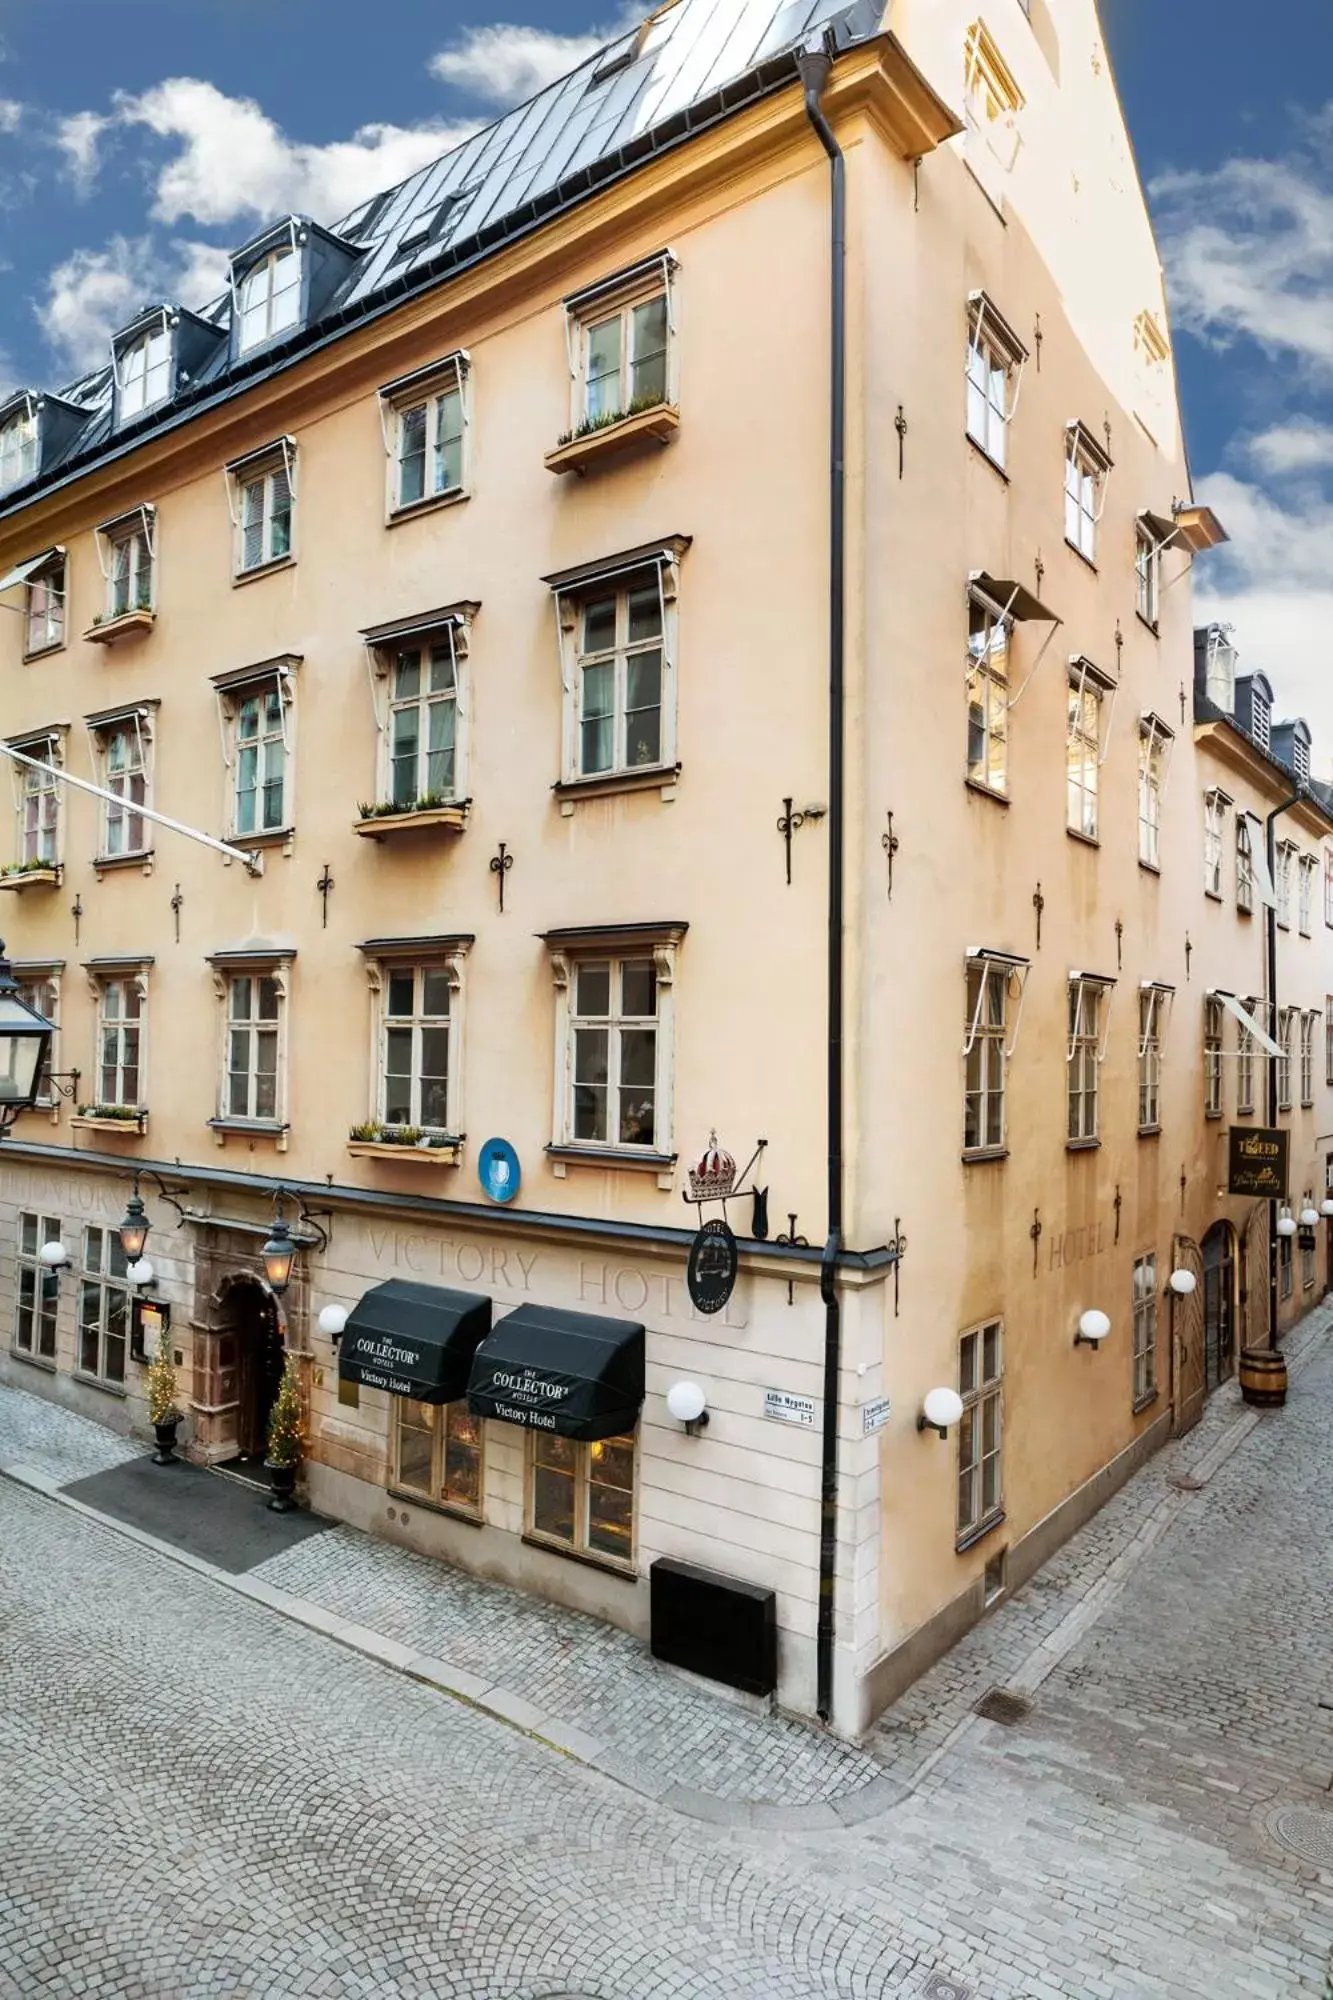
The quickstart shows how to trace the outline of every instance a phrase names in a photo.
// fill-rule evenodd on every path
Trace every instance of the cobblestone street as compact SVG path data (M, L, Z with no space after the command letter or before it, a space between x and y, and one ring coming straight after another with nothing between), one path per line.
M1193 1434L1170 1447L1027 1587L918 1684L859 1749L835 1744L793 1722L743 1713L662 1673L628 1641L336 1529L271 1557L233 1587L78 1509L61 1489L130 1461L137 1448L21 1394L0 1400L0 1846L0 1995L447 1997L451 2000L804 2000L804 1996L938 1995L939 2000L1272 2000L1325 1992L1333 1923L1333 1514L1327 1443L1333 1412L1333 1349L1325 1310L1294 1335L1289 1408L1257 1419L1224 1389ZM460 1673L503 1657L511 1723L394 1667L429 1645ZM1011 1728L974 1715L977 1695L1000 1684L1033 1704ZM356 1616L343 1641L302 1626L294 1606L330 1621ZM384 1638L381 1658L356 1650L355 1629ZM563 1723L572 1756L549 1741Z

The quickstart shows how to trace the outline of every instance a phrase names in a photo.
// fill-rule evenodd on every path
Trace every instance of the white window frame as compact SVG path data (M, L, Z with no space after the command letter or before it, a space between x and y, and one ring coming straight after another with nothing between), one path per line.
M568 297L563 301L567 358L570 376L570 434L608 426L635 413L634 372L640 360L632 351L635 310L661 297L665 310L665 353L663 371L663 394L641 404L643 410L678 407L678 362L676 328L676 279L679 263L670 250L665 250ZM618 407L594 413L590 401L590 344L593 331L615 318L620 322L618 378Z
M1237 1038L1237 1091L1236 1116L1253 1116L1255 1109L1255 1061L1256 1045L1253 1035L1242 1025L1238 1023ZM1263 1022L1263 1001L1248 996L1243 1003L1246 1011L1257 1021Z
M1243 811L1236 814L1236 904L1238 911L1253 913L1255 894L1255 872L1253 862L1253 839L1250 816Z
M464 1052L465 988L464 965L471 941L465 938L404 940L391 950L383 949L367 956L366 969L371 999L370 1118L378 1126L386 1126L387 1032L398 1018L388 1015L390 975L412 973L414 977L414 1002L425 971L441 973L449 984L449 1007L447 1023L446 1125L424 1124L418 1114L405 1121L430 1136L453 1138L465 1131L463 1058ZM419 1029L423 1016L413 1013L413 1110L420 1111Z
M1316 1276L1316 1254L1317 1236L1313 1231L1308 1234L1302 1232L1299 1239L1302 1290L1308 1290L1314 1287Z
M997 1316L964 1331L959 1338L959 1389L964 1411L958 1427L958 1494L956 1528L958 1544L973 1542L1004 1517L1003 1445L1004 1441L1003 1383L1004 1379L1004 1320ZM988 1335L993 1335L994 1367L987 1373L986 1352ZM986 1491L988 1466L993 1468L991 1494ZM988 1449L986 1433L989 1421L991 1433Z
M1221 1118L1224 1110L1225 1011L1221 998L1214 994L1204 996L1203 1060L1204 1064L1204 1111L1207 1118Z
M1155 633L1158 629L1160 613L1162 544L1141 518L1135 525L1136 608L1138 615Z
M428 366L379 389L379 403L382 437L386 458L386 522L409 517L422 511L465 497L470 490L473 418L470 356L460 349ZM424 418L422 488L420 496L405 498L402 492L406 422L420 412ZM456 443L458 448L458 478L453 482L442 477L446 446Z
M223 475L232 530L233 580L238 583L297 561L298 487L298 448L294 438L286 436L227 465ZM286 512L285 546L279 546L279 521ZM249 560L251 536L258 529L258 542Z
M1138 1051L1138 1084L1139 1090L1138 1131L1140 1135L1152 1135L1161 1128L1161 1092L1162 1056L1166 1022L1174 997L1174 989L1158 982L1143 982L1140 987L1140 1009Z
M226 819L229 838L251 840L258 838L275 839L292 833L295 817L296 696L294 671L299 656L288 655L237 675L224 675L213 682L218 701L222 754L227 787ZM242 759L245 749L257 749L254 792L257 824L252 828L240 827ZM269 763L277 760L280 750L282 766L282 810L279 822L271 827L262 825L264 791L271 782ZM260 703L258 737L242 742L240 732L244 708L253 699ZM275 688L280 718L275 722L268 712Z
M64 647L68 640L68 558L64 553L51 558L39 569L31 573L24 585L24 659L33 659Z
M1294 861L1297 851L1294 842L1282 841L1277 844L1275 851L1275 877L1276 921L1279 927L1290 929L1291 911L1291 887Z
M35 403L29 400L24 407L9 417L0 429L0 493L8 492L36 478L39 464L39 418Z
M75 1337L75 1373L80 1379L121 1390L127 1382L127 1364L131 1356L134 1295L126 1274L127 1265L118 1230L113 1226L85 1224L82 1234L82 1257L76 1306ZM112 1300L118 1301L122 1327L119 1373L108 1367L109 1323ZM95 1332L97 1349L95 1366L89 1368L84 1357L84 1336L89 1331Z
M40 1078L33 1108L51 1110L53 1123L59 1120L59 1099L49 1079L53 1072L59 1073L61 983L64 967L64 960L25 961L14 959L12 968L20 999L52 1024L53 1030L48 1058Z
M1205 872L1205 894L1220 901L1223 894L1225 827L1226 816L1234 802L1220 787L1210 787L1205 794L1204 856Z
M168 314L163 311L156 325L149 326L127 343L118 347L113 343L112 354L117 424L127 423L166 402L171 397L175 338L173 324Z
M963 1157L980 1158L1003 1153L1007 1142L1007 1101L1008 1067L1017 1045L1030 962L1013 956L976 947L968 949L965 960L964 1118ZM999 1136L988 1137L991 1127L986 1115L988 1101L998 1112ZM977 1139L969 1140L969 1123L974 1099L978 1108ZM1010 1035L1009 1004L1015 979L1017 983L1017 1006ZM986 1000L999 993L999 1021L994 1020Z
M143 1112L148 1108L147 1067L149 1048L149 978L151 960L88 966L89 986L96 1008L93 1078L95 1088L89 1095L94 1112L102 1107ZM133 1095L126 1095L126 1080L131 1068L137 1088ZM132 1033L136 1056L131 1066L126 1053ZM110 1094L102 1088L109 1067L114 1079ZM108 1046L114 1051L110 1065L105 1058Z
M1132 1284L1132 1403L1135 1413L1155 1400L1157 1393L1158 1296L1156 1270L1156 1251L1146 1253L1134 1261Z
M31 761L22 765L11 762L16 821L16 860L25 867L61 868L65 825L64 790L57 776L65 767L65 748L63 730L52 729L32 738L11 739L11 745Z
M220 1041L218 1075L218 1111L213 1124L221 1128L258 1129L286 1133L288 1122L290 1003L290 959L243 959L212 960L215 989L220 1001ZM240 1031L248 1031L252 1037L246 1070L234 1072L247 1078L245 1112L230 1110L231 1036L234 1021ZM272 1116L254 1109L260 1098L257 1034L275 1032L274 1111ZM244 1017L232 1015L232 990L236 982L243 979L251 981L250 1011ZM276 992L277 1009L275 1022L260 1014L258 981L271 980Z
M97 862L131 860L152 854L151 822L145 815L153 806L154 720L153 707L145 704L123 711L86 718L97 781L105 790L118 793L118 804L106 799L99 802L99 837ZM122 737L133 749L122 770L113 769L113 743ZM141 797L133 798L134 779L141 779ZM135 818L139 821L137 842L132 839Z
M1314 857L1301 855L1298 860L1298 931L1301 936L1311 937L1314 887L1314 876L1316 865Z
M968 314L969 335L966 365L965 431L969 439L1002 471L1006 469L1008 429L1017 412L1028 351L983 290L969 295Z
M471 753L472 694L470 667L471 624L480 606L468 603L430 614L429 618L405 624L400 631L378 628L363 633L376 738L375 775L375 802L385 808L392 803L393 773L393 716L403 707L412 705L409 697L402 704L395 700L396 673L401 656L414 653L426 664L433 650L448 648L452 653L454 685L452 704L454 713L453 786L443 796L443 804L467 806ZM428 728L418 743L418 773L428 770ZM431 701L450 699L444 694L432 697L427 692L415 698L425 720ZM403 805L404 813L416 809L414 805Z
M1138 779L1138 859L1142 866L1160 873L1162 811L1167 787L1174 733L1155 713L1147 712L1140 717Z
M1105 688L1100 676L1094 676L1085 660L1070 663L1066 716L1066 831L1093 843L1100 839L1100 767L1104 758Z
M1100 1145L1100 1074L1107 1050L1115 981L1110 977L1071 971L1068 982L1069 1017L1067 1047L1066 1146L1073 1147Z
M1292 1110L1293 1024L1297 1011L1293 1008L1279 1008L1277 1015L1277 1030L1275 1038L1280 1052L1276 1060L1276 1080L1277 1110L1282 1111Z
M232 281L237 353L239 357L257 350L279 336L302 325L305 251L304 236L293 225L289 241L277 244L248 265L243 276ZM274 282L277 271L290 258L294 266L294 282L280 286ZM256 303L263 306L263 325L260 331L250 331L247 324L253 315ZM294 302L289 315L285 302L294 296Z
M548 945L555 987L555 1080L552 1152L592 1156L640 1157L649 1165L674 1159L675 990L680 929L668 933L638 936L613 931L567 943L556 933ZM651 1146L627 1144L610 1136L610 1077L613 1066L608 1053L608 1137L603 1141L574 1138L574 1040L580 1018L576 1011L576 985L579 967L591 963L612 963L612 1004L615 1009L616 966L652 960L656 979L656 1027L654 1088L654 1134ZM671 1186L671 1176L663 1171L658 1183Z
M1326 996L1325 1012L1326 1066L1326 1086L1333 1089L1333 995Z
M605 1447L627 1444L631 1451L630 1555L624 1557L593 1545L591 1531L591 1497L592 1475L600 1445L579 1442L538 1430L527 1430L525 1434L525 1522L527 1537L545 1547L590 1559L628 1574L634 1572L640 1483L640 1469L637 1431L604 1441ZM543 1447L569 1453L573 1460L573 1536L568 1540L555 1535L538 1524L536 1509L537 1459Z
M1065 481L1065 541L1093 567L1097 561L1098 530L1105 507L1108 481L1112 465L1109 455L1081 422L1072 421L1066 426Z
M1278 1262L1279 1296L1282 1301L1292 1298L1294 1286L1293 1272L1294 1262L1292 1252L1293 1237L1279 1235L1278 1240Z
M1302 1109L1312 1108L1314 1103L1314 1036L1319 1014L1313 1011L1302 1011L1299 1016L1299 1074L1300 1104Z
M1205 659L1205 697L1227 715L1234 715L1236 672L1238 653L1230 638L1231 627L1213 626L1208 629Z
M1333 846L1325 845L1323 852L1324 876L1324 920L1326 927L1333 928Z
M103 622L110 623L140 613L156 615L157 555L156 509L146 504L116 520L102 525L96 532L96 549L106 588Z
M555 599L563 694L562 784L572 787L619 787L641 778L673 777L677 768L677 673L679 560L686 544L679 541L647 554L609 562L570 580L549 579ZM586 663L603 664L607 655L582 654L583 613L588 603L614 595L617 603L617 644L613 653L615 684L613 760L610 769L588 774L582 770L582 698ZM627 660L632 654L660 651L659 760L653 764L632 764L627 761ZM656 584L661 616L661 637L630 643L627 636L628 596Z
M968 592L967 704L968 708L967 781L1003 797L1008 797L1009 755L1009 710L1011 706L1009 662L1014 622L973 587ZM982 748L980 759L973 755L974 739ZM973 631L979 620L981 630Z
M59 1274L40 1263L40 1252L46 1243L61 1241L63 1224L59 1218L21 1209L16 1216L16 1246L14 1300L14 1328L10 1351L22 1358L55 1367L59 1338ZM33 1224L30 1243L25 1243L28 1223ZM28 1339L22 1337L27 1323Z

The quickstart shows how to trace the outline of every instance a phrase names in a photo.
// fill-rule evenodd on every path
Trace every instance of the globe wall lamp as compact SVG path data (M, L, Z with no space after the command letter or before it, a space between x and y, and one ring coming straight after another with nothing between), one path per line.
M1320 1205L1319 1214L1326 1219L1333 1219L1333 1194L1326 1196Z
M1088 1345L1095 1351L1111 1333L1111 1321L1105 1313L1096 1309L1090 1309L1081 1314L1074 1340L1075 1346Z
M1284 1210L1279 1216L1276 1223L1276 1233L1282 1237L1289 1238L1296 1234L1297 1224L1289 1210Z
M157 1281L155 1266L145 1257L140 1257L130 1263L127 1270L128 1281L140 1291L156 1289Z
M1187 1269L1179 1268L1172 1271L1168 1280L1168 1288L1174 1296L1182 1298L1191 1296L1197 1288L1197 1279L1194 1273Z
M321 1309L317 1321L318 1329L336 1348L345 1330L349 1316L346 1309L336 1304L330 1304Z
M709 1421L705 1392L697 1383L682 1380L675 1383L668 1390L666 1400L669 1414L684 1427L687 1435L695 1436Z
M39 1260L45 1270L58 1278L60 1272L68 1267L71 1262L69 1252L60 1240L51 1240L43 1245L39 1253Z
M918 1432L933 1428L942 1440L947 1439L949 1429L961 1421L964 1410L962 1399L953 1389L938 1386L927 1393L917 1420Z
M1299 1219L1302 1229L1314 1230L1317 1226L1319 1221L1319 1213L1310 1203L1302 1211Z

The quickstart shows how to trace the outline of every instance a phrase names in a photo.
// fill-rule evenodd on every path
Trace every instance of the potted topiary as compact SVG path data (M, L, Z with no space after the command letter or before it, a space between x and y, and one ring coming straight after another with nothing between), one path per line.
M269 1417L266 1468L270 1473L272 1496L267 1504L270 1511L286 1512L295 1510L294 1489L304 1441L300 1391L294 1358L288 1355L281 1384Z
M154 1463L161 1465L177 1462L174 1448L180 1413L175 1401L177 1384L170 1334L165 1328L160 1334L155 1357L148 1370L148 1411L156 1439L156 1448L152 1456Z

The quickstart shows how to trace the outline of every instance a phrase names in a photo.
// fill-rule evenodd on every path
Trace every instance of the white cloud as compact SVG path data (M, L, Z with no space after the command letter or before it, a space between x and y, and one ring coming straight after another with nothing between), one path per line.
M616 30L566 35L538 28L501 23L465 30L457 42L436 55L429 66L436 77L489 104L505 107L521 102L580 65L597 52Z
M1311 421L1282 423L1250 438L1242 445L1245 455L1261 473L1275 477L1333 469L1333 425Z
M209 302L225 282L226 253L204 244L177 239L163 252L150 238L132 239L117 235L103 251L77 250L51 272L45 301L37 309L37 316L52 348L74 373L85 372L107 363L109 338L155 296L198 307Z
M0 134L12 134L18 130L24 116L25 108L19 101L0 98Z
M77 193L84 197L92 193L100 163L100 143L103 135L112 121L100 114L90 111L83 111L61 119L56 130L56 143L65 157L65 170Z
M1241 337L1251 338L1266 354L1294 356L1316 370L1333 370L1333 161L1321 125L1333 132L1333 117L1309 127L1314 143L1304 151L1280 161L1234 158L1209 171L1173 172L1158 177L1150 186L1159 241L1168 274L1176 322L1209 343L1225 348Z
M320 146L290 140L254 100L229 97L205 80L175 77L138 96L120 95L115 99L117 124L145 127L160 137L178 142L176 151L156 173L153 213L157 219L173 224L187 217L206 225L227 224L242 216L273 217L289 212L309 213L323 222L333 221L376 192L393 185L463 141L475 128L474 124L442 123L407 128L386 124L365 125L347 139Z

